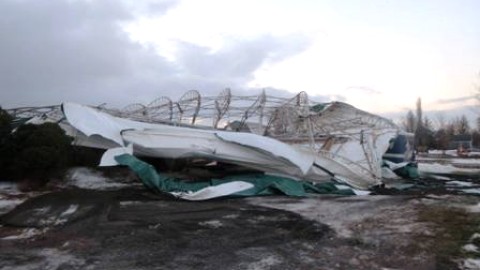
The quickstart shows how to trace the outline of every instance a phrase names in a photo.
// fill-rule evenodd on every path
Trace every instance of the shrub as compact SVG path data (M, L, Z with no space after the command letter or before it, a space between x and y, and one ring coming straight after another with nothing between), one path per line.
M4 110L0 107L0 144L4 143L4 142L12 130L12 117Z
M12 130L12 117L4 110L0 106L0 177L5 178L8 174L8 170L10 163L9 159L12 153L6 148L5 143L8 139Z
M3 144L1 154L3 157L4 173L8 174L9 178L20 179L27 179L37 181L46 182L46 178L54 172L64 169L70 164L71 158L71 140L59 126L58 124L52 123L45 123L40 125L26 124L21 126L13 133L9 135Z

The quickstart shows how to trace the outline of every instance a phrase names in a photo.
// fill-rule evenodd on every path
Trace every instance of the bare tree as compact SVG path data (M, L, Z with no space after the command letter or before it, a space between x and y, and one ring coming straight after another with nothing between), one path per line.
M447 124L447 119L446 119L444 114L440 112L439 112L435 114L436 121L435 122L438 130L439 129L445 129Z
M426 115L423 120L423 126L426 130L431 131L433 131L434 127L433 129L433 125L432 122Z
M415 117L412 111L410 110L409 110L402 124L405 131L408 132L412 133L415 132L415 128L416 124L415 121L416 123Z
M470 131L470 126L467 118L465 115L461 115L461 116L455 119L455 128L456 134L468 134Z

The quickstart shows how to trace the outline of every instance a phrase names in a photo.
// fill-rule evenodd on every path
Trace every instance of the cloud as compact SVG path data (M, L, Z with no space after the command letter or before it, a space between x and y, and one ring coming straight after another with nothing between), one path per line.
M58 104L64 101L71 101L92 104L107 103L114 106L119 106L134 102L148 102L160 96L167 95L178 97L184 92L191 89L197 89L204 95L215 95L224 87L238 88L244 91L250 90L245 86L253 77L253 72L265 63L280 61L305 49L310 42L302 36L272 37L267 35L248 40L227 40L226 45L217 51L213 52L206 48L190 43L178 43L177 60L172 62L157 54L153 48L133 42L121 26L135 20L137 15L150 12L149 16L163 14L176 5L175 1L165 1L159 4L149 1L132 8L136 2L106 0L100 1L63 1L59 0L39 1L22 1L6 0L0 2L0 60L0 102L4 107L31 106Z
M134 80L139 68L146 74L153 72L160 74L164 71L173 69L168 63L159 57L149 57L154 53L130 41L127 35L120 29L120 23L133 19L129 13L114 1L65 1L54 0L46 2L30 1L0 1L0 35L2 39L0 46L0 86L3 103L16 105L25 104L44 104L57 103L67 99L77 99L92 102L114 96L117 92L136 84Z
M475 95L471 95L469 96L465 96L456 98L444 99L439 99L434 103L441 104L450 104L464 102L469 100L476 99L479 97Z
M177 56L178 63L184 68L186 73L208 81L212 80L222 84L226 83L233 87L244 87L249 81L253 79L253 73L264 64L281 61L307 48L309 44L309 40L302 36L298 36L274 37L269 35L265 35L252 39L230 41L220 49L212 52L210 48L204 47L189 43L179 42L177 46L178 51Z

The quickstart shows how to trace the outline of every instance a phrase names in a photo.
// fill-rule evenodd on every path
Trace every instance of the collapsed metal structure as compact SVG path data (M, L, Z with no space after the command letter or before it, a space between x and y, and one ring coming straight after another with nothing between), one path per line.
M357 109L350 105L341 102L321 103L311 101L305 92L301 92L291 98L284 98L269 96L263 90L258 96L242 96L232 95L230 89L225 89L217 96L208 96L202 97L198 91L194 90L188 91L176 101L164 96L156 99L146 105L138 103L129 104L122 109L109 108L104 105L90 107L98 111L116 117L149 124L157 124L181 127L187 127L200 129L251 133L272 138L285 143L306 149L320 158L332 160L359 173L372 179L381 179L380 163L389 141L399 133L400 129L391 121L376 115ZM32 122L52 121L57 122L65 121L65 117L60 105L56 106L15 108L7 111L16 118L32 118Z
M291 98L284 98L266 95L265 91L256 96L242 96L232 95L231 90L227 88L217 96L208 96L202 97L198 91L194 90L187 91L178 101L172 101L169 97L163 96L154 100L147 105L136 103L129 104L121 109L109 108L104 104L93 107L112 115L137 121L153 123L165 123L175 125L184 125L238 131L246 131L265 136L273 137L283 141L300 142L307 142L317 149L321 149L323 147L315 144L319 139L323 140L329 136L355 136L351 131L360 128L367 129L398 128L392 121L354 108L347 104L338 102L328 103L320 103L309 100L307 93L301 92ZM54 106L26 107L8 109L7 112L15 118L25 118L40 117L60 121L63 117L59 104ZM340 113L339 109L345 111Z

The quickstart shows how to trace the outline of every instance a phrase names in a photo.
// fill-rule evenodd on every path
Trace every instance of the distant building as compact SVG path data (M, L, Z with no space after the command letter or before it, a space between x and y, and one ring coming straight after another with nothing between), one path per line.
M472 135L468 134L464 134L460 135L454 135L451 140L449 145L449 149L462 149L466 150L474 148L473 147L473 140Z

